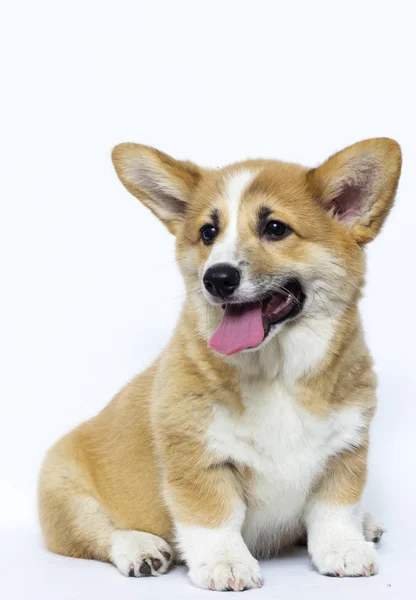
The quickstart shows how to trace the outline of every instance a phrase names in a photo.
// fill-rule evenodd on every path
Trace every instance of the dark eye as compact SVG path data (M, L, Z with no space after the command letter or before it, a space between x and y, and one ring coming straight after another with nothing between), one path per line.
M202 239L204 243L204 244L208 245L212 243L214 241L218 234L218 230L217 229L214 225L210 224L205 224L207 225L203 225L200 229Z
M281 239L285 237L292 231L290 227L281 221L275 220L271 220L266 224L263 234L271 238L276 240Z

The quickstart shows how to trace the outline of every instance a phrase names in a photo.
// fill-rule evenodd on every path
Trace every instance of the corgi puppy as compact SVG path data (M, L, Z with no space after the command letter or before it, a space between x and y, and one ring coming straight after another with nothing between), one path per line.
M380 138L359 142L335 154L315 169L273 160L249 160L218 169L204 169L190 162L179 161L153 148L126 142L114 148L114 167L123 185L160 219L176 239L176 256L188 292L178 324L165 350L146 371L131 381L99 414L64 437L50 450L41 469L39 491L40 520L47 548L56 553L111 562L126 576L162 576L175 559L185 561L193 585L212 590L243 590L263 585L258 559L276 555L280 549L306 538L311 561L319 573L338 576L368 576L378 572L375 545L383 532L374 520L361 514L360 501L366 481L370 424L376 407L376 380L358 309L365 277L365 245L376 237L393 203L401 169L401 151L395 140Z

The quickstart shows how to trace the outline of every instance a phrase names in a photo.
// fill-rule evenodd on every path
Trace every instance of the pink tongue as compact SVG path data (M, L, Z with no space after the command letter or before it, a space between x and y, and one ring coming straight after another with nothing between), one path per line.
M209 348L226 355L230 355L246 349L259 345L264 338L264 332L261 303L257 302L245 306L244 308L231 305L226 306L224 315L222 321L211 338L208 344Z

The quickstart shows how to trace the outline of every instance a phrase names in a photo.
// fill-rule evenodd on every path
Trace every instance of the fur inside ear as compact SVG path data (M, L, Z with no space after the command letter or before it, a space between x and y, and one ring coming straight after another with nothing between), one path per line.
M185 161L178 161L163 153L153 148L132 143L123 143L113 149L112 158L115 169L123 185L135 196L139 199L165 224L172 233L176 232L177 224L185 218L191 192L198 182L200 175L200 170L196 165Z
M365 243L371 241L378 233L393 203L401 171L401 153L399 145L393 140L386 138L376 138L357 143L332 156L324 163L320 167L310 170L307 177L314 194L333 217L350 229L358 243Z

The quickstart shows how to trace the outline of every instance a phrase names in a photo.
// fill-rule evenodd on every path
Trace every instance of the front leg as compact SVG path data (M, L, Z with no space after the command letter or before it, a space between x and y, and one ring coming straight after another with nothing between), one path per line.
M358 448L344 453L333 459L326 474L313 498L309 502L306 513L306 523L308 538L308 550L314 564L320 573L327 575L344 576L369 576L377 573L377 554L373 543L365 540L363 529L363 519L359 505L366 477L367 444Z
M190 441L181 439L180 451L171 453L165 473L165 496L174 518L177 544L181 555L189 567L189 576L193 584L203 589L239 591L262 586L259 563L250 553L241 535L241 531L245 516L246 507L242 499L241 484L235 470L229 465L220 465L210 464L205 449ZM186 465L177 458L183 451L186 456L192 456L192 461L187 460Z
M252 588L261 587L262 583L259 564L250 553L241 535L241 528L244 515L244 507L236 507L229 519L217 527L204 527L197 524L176 523L177 538L181 552L189 568L189 576L193 584L201 588L220 591L229 590L240 591Z

